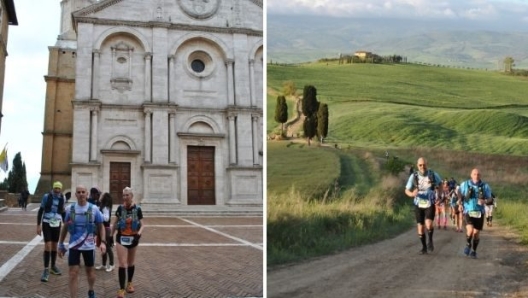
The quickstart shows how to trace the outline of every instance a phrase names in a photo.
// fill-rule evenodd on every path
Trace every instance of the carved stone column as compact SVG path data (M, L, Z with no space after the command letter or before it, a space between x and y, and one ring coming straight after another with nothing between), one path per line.
M227 85L228 101L228 105L235 105L234 90L234 79L233 68L234 60L232 59L227 59L225 63L227 67L227 81L228 87Z
M170 57L169 55L169 60L168 79L168 84L169 88L168 89L169 93L168 96L168 102L171 102L172 100L172 91L174 71L174 63L175 57L176 56L172 55Z
M254 66L255 62L252 58L249 62L249 68L250 88L250 106L254 106L255 101L256 103L255 92L255 79Z
M146 53L145 56L145 101L150 102L151 100L151 93L152 95L151 86L151 67L152 53Z
M228 115L229 127L229 151L230 155L229 156L230 160L230 164L232 165L236 164L237 159L236 152L236 133L235 124L236 114L230 114Z
M92 99L100 99L99 96L99 86L100 66L100 51L94 49L93 54L93 64L92 69L93 67L92 86Z
M150 163L151 161L151 145L152 147L151 140L151 123L152 111L148 109L144 111L145 117L145 140L144 159L145 163Z
M252 127L253 155L253 163L256 165L260 164L259 163L259 154L258 150L259 145L259 141L258 137L259 133L258 127L259 127L258 123L259 119L259 115L257 114L252 114Z
M91 111L91 136L90 141L91 145L90 150L90 161L97 161L98 156L97 155L98 143L97 145L98 135L98 118L99 108L97 107L92 107L90 113Z
M170 111L169 114L169 163L176 163L175 152L176 147L175 126L175 115L176 115L174 111Z

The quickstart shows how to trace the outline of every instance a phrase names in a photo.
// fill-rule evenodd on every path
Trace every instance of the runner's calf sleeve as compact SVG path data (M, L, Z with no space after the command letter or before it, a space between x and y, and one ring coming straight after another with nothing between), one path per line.
M473 245L472 247L473 251L476 251L477 248L480 240L478 239L474 239L473 241Z
M119 267L118 271L119 279L120 289L125 289L126 272L126 268L120 267Z
M130 266L127 268L128 274L128 281L129 283L133 281L132 280L134 275L135 268L135 264L134 266Z
M51 251L51 266L54 267L56 263L57 253L57 251Z
M50 251L44 251L43 257L44 265L45 268L48 268L50 263Z
M429 242L432 242L434 229L432 227L429 231L428 229L428 234Z
M470 236L466 236L467 238L467 246L470 247L471 247L472 238L474 237Z
M425 235L421 234L419 234L419 237L422 244L424 248L426 248L426 244Z

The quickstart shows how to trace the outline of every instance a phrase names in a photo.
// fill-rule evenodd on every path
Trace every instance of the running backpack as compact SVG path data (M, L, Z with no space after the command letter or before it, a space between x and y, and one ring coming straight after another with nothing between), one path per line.
M47 194L46 203L44 209L45 213L47 213L51 212L52 207L53 203L53 194L54 193L50 192ZM64 209L64 198L61 192L58 197L59 199L59 203L57 208L58 212L56 213L63 213Z
M95 228L95 221L92 210L93 210L93 204L89 203L88 210L84 214L87 218L86 217L85 227L88 234L94 234L96 229ZM71 234L75 232L75 219L76 215L75 208L76 203L72 203L70 207L70 219L68 222L68 230Z
M119 206L121 212L120 213L119 220L117 223L119 230L121 230L125 229L126 225L126 216L127 212L125 207L122 205ZM137 214L137 208L141 208L136 205L132 209L132 222L131 227L134 232L139 230L139 222Z
M433 171L429 169L427 171L427 175L431 184L430 189L433 190L434 190L435 184L435 178L434 171ZM418 175L419 177L418 171L415 171L414 174L415 185L418 190L419 183L419 180Z

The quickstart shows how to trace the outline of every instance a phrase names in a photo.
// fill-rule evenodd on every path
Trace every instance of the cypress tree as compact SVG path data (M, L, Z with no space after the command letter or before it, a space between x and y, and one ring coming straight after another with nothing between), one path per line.
M285 122L287 122L288 112L288 108L286 102L286 100L284 96L278 96L277 98L277 102L275 112L275 121L279 123L281 123L281 136L284 136L283 127Z
M317 115L317 134L319 137L322 144L324 138L327 136L328 132L328 120L329 116L328 109L328 105L323 103L324 104L320 104Z

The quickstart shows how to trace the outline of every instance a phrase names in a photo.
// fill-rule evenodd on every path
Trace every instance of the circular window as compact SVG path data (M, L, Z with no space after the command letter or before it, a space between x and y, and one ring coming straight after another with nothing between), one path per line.
M203 78L211 75L214 70L215 65L211 56L207 53L203 51L195 51L190 53L187 59L187 69L189 73L195 76Z
M191 62L191 66L192 70L198 73L202 73L205 69L205 65L204 62L198 59L196 59Z

